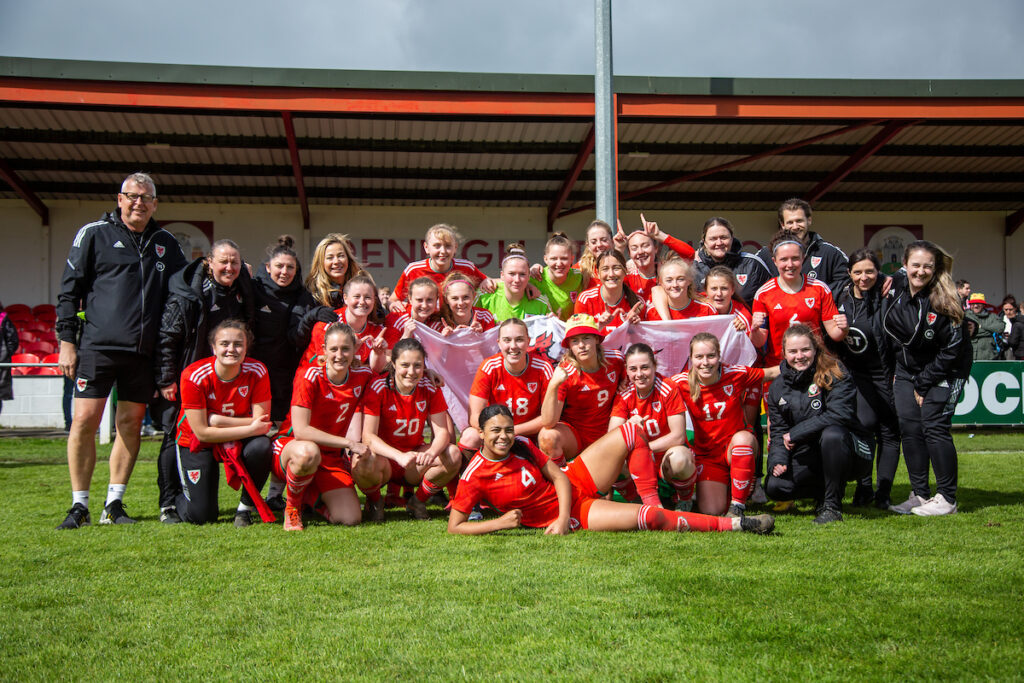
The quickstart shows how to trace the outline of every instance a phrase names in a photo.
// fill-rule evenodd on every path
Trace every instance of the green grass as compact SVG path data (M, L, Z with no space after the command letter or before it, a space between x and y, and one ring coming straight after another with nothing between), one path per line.
M779 517L776 536L764 538L742 534L580 533L561 539L521 530L483 538L448 537L443 519L418 524L391 510L387 524L346 529L313 524L302 534L286 534L275 524L235 530L228 521L238 495L222 486L223 523L201 528L156 523L155 442L147 442L126 497L129 512L146 522L130 527L92 527L70 533L53 531L70 503L63 441L0 439L0 486L5 493L0 536L0 678L21 680L194 679L480 679L747 680L1021 678L1024 658L1024 453L1024 436L1005 432L979 433L971 440L964 431L956 436L961 452L960 515L937 520L847 509L845 523L817 529L808 510ZM94 512L102 503L107 471L101 462L93 488ZM907 495L904 474L893 497Z

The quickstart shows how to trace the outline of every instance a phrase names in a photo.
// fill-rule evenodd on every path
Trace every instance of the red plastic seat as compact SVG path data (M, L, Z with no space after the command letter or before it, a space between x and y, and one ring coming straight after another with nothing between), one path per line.
M21 347L25 353L34 354L38 356L43 356L54 353L56 350L56 345L52 342L44 340L39 340L39 341L23 343Z
M57 319L56 313L52 311L43 311L35 314L35 319L37 322L44 323L50 326L54 325Z
M18 329L18 334L19 340L22 344L27 343L38 341L39 338L35 331L24 329Z
M27 313L30 318L35 316L32 315L32 310L28 305L22 304L10 304L3 309L9 314L7 315L12 317L17 316L23 316Z
M40 304L30 309L36 318L39 318L41 314L45 314L49 317L51 314L55 320L56 318L56 306L52 304Z
M31 353L17 353L11 356L11 363L36 363L40 362L39 357ZM29 375L38 374L39 368L35 367L14 367L12 370L12 375Z

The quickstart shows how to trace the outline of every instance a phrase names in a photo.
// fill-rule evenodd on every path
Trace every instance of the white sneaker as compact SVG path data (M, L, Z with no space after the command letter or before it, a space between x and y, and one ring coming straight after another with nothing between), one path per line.
M888 510L895 513L905 515L911 514L913 509L926 503L927 501L913 493L912 492L906 501L898 505L889 505Z
M936 495L922 504L912 509L912 513L919 516L939 516L953 514L957 513L957 504L948 502L941 494L936 493Z
M763 504L767 503L767 497L763 489L760 479L756 479L755 482L754 489L750 496L749 501L754 504Z

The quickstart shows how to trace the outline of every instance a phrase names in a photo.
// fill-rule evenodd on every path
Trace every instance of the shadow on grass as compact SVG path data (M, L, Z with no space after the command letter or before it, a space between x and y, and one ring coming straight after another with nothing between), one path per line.
M0 469L11 469L23 467L38 466L67 465L67 460L64 456L59 458L36 458L20 460L8 460L0 461Z

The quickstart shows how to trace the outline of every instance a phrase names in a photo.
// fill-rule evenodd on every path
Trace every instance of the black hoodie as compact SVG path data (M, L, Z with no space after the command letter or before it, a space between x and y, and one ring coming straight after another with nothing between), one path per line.
M207 276L204 265L206 259L201 257L195 260L171 278L168 297L161 322L155 369L157 386L162 388L178 382L182 371L193 362L212 355L208 334L220 322L229 318L239 318L252 325L254 314L254 295L251 277L243 263L238 277L230 287L223 287Z
M311 294L303 287L301 273L298 269L292 281L287 287L281 287L272 280L263 263L257 267L253 281L255 296L255 341L249 355L265 364L272 375L286 375L289 383L298 365L305 347L299 336L299 324L306 312L317 306Z
M693 262L697 275L697 286L700 291L705 291L705 280L710 269L718 265L724 265L731 269L736 276L740 287L739 296L750 306L754 296L759 288L772 277L768 265L764 263L759 256L741 251L741 242L734 237L729 251L725 256L722 262L716 262L703 246L698 249Z

